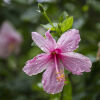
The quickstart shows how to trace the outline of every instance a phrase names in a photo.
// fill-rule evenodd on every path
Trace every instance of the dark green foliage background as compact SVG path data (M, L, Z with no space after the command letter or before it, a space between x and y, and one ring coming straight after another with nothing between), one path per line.
M11 0L10 4L5 3L3 0L0 0L0 27L4 21L7 20L11 22L17 30L18 31L20 32L23 37L23 42L21 47L21 51L19 55L11 55L7 60L1 59L0 60L0 100L71 100L71 98L74 100L100 100L100 61L96 61L96 55L98 48L97 44L100 40L100 1L98 0L56 0L56 2L47 3L43 3L43 5L47 8L47 12L48 16L52 19L53 22L58 22L58 20L63 11L67 11L69 15L74 17L74 21L73 28L76 28L80 30L81 40L79 48L77 51L87 56L92 60L93 64L92 71L89 73L85 73L81 76L70 75L70 79L72 84L72 97L71 96L71 84L67 84L69 85L64 87L63 95L59 94L54 95L50 95L44 92L42 87L41 86L41 82L42 74L35 76L30 77L25 74L22 70L27 60L32 58L42 51L38 47L30 45L32 44L31 33L33 31L37 31L37 27L39 27L41 23L42 24L46 24L48 23L46 19L38 12L37 13L38 8L36 0Z

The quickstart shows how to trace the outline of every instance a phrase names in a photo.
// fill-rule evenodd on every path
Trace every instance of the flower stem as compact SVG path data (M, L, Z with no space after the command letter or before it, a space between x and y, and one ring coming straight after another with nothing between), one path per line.
M47 15L46 11L43 6L43 5L39 3L38 6L41 12L51 25L51 26L55 28L53 24Z
M44 16L48 21L51 25L51 26L55 28L53 24L47 15L45 11L43 14Z
M60 98L60 100L63 100L63 92L65 91L62 90Z

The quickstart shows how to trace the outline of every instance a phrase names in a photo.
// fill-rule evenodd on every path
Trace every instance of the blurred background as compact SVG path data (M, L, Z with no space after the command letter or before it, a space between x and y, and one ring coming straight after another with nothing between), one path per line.
M0 0L0 100L100 100L100 42L99 44L100 38L100 1L98 0ZM66 85L64 88L63 92L55 95L50 95L44 92L43 88L41 83L42 73L35 76L30 77L25 74L22 70L27 60L31 59L32 58L42 51L33 43L32 42L31 33L32 31L36 31L42 34L44 34L46 30L39 24L47 24L48 22L38 10L38 2L41 2L47 10L47 13L50 18L53 22L58 22L58 19L63 12L66 11L69 15L74 17L73 29L74 28L78 29L80 30L81 40L80 45L77 51L89 57L93 63L93 65L90 73L85 73L81 76L73 75L71 73L70 78L71 84Z

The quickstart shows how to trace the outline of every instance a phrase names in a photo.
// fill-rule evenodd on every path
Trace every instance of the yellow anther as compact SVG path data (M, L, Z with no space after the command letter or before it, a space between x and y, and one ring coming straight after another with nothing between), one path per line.
M60 74L62 75L59 77L64 78L64 74Z
M61 76L56 77L58 81L66 80L65 79L64 74L58 74Z

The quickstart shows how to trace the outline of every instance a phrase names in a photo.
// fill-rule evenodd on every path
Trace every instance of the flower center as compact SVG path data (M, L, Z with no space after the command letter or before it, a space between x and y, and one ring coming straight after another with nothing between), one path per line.
M60 49L56 49L52 51L52 53L53 55L58 54L62 53L61 52L61 50Z
M15 47L15 44L14 43L10 43L8 48L11 53L14 49Z

